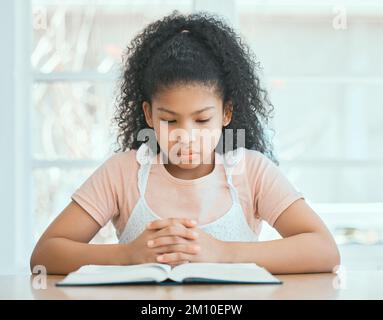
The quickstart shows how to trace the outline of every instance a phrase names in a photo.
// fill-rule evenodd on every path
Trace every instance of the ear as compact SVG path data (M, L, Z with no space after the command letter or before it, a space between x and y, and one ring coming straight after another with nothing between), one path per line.
M153 128L152 110L150 103L146 101L145 100L142 104L143 111L145 116L145 119L149 127Z
M224 104L223 125L223 126L227 126L231 122L233 110L233 106L232 101L229 101Z

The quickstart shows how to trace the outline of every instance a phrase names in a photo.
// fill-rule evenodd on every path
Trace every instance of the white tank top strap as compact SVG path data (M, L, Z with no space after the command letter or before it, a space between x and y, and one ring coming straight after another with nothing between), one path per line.
M138 172L138 187L140 194L141 197L144 197L146 189L148 179L150 171L151 165L155 157L154 153L152 152L146 143L143 143L138 149L136 155L136 159L137 161L140 165Z
M235 150L225 153L223 158L223 162L227 179L227 180L232 197L233 201L234 201L239 204L239 198L237 190L234 186L232 176L233 178L233 171L239 162L244 156L244 147L243 149L242 147Z

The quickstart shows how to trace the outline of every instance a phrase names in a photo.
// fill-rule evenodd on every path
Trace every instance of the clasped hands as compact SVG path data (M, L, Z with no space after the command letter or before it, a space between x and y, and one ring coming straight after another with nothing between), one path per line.
M134 259L133 263L147 263L151 262L164 263L174 266L185 263L194 262L223 262L225 255L225 242L217 239L197 227L197 222L191 219L179 218L169 218L163 219L155 220L147 224L145 229L131 244L134 248Z

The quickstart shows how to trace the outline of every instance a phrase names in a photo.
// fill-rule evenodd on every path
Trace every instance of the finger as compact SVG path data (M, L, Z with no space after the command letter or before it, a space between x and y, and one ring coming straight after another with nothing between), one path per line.
M161 246L155 249L158 254L172 253L177 252L181 252L191 254L196 254L200 251L200 247L199 245L189 244L179 244L175 245L171 245Z
M163 237L159 237L151 239L152 240L147 241L147 246L151 248L154 248L160 246L175 244L179 244L189 242L185 238L177 236L161 236Z
M184 260L192 261L192 256L189 254L188 254L181 252L177 252L173 253L168 253L157 256L157 261L163 263L172 263Z
M177 236L192 240L193 240L197 239L199 235L198 232L193 229L186 228L181 225L171 225L171 226L163 228L158 231L153 235L151 240L153 240L160 237L169 236Z
M168 218L166 219L160 219L149 222L146 226L146 228L150 230L157 229L161 229L165 227L167 227L171 225L180 224L184 225L186 227L194 227L197 225L197 221L192 219L184 218Z

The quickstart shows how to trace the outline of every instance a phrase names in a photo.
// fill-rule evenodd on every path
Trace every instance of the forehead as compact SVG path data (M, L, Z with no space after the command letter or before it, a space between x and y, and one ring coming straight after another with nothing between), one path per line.
M214 87L212 87L201 85L178 85L167 89L163 89L154 96L152 100L153 109L163 108L170 110L182 115L187 115L207 107L213 106L215 109L207 109L210 111L219 110L222 106L222 100L216 91Z

